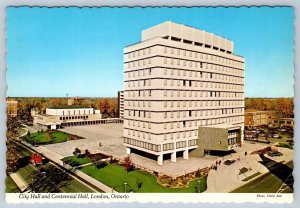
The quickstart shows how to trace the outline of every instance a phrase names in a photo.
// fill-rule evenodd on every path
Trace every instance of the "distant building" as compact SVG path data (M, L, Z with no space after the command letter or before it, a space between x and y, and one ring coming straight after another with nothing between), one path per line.
M276 127L294 127L294 118L281 118L279 119L275 119L272 121L272 125Z
M7 116L14 117L18 116L17 115L18 107L18 101L8 98L6 99L7 109Z
M102 117L100 110L95 110L92 108L84 106L78 106L72 105L74 106L60 106L52 108L46 108L46 113L44 114L35 114L33 123L41 127L48 129L56 129L61 128L67 126L90 125L99 124L103 122Z
M119 118L122 118L123 120L124 116L124 91L118 91L118 106Z
M69 107L71 105L82 105L82 104L85 99L83 99L77 96L77 97L72 98L68 98L68 103Z
M275 113L274 111L266 111L250 110L246 110L245 113L245 126L253 126L268 125L272 125L272 120L276 118Z
M234 54L234 42L224 38L199 29L167 21L142 31L142 41L128 46L124 50L124 142L127 154L135 152L156 157L159 165L163 164L164 157L171 158L171 162L176 162L176 157L182 155L184 160L190 156L203 157L203 151L216 150L226 150L240 146L243 141L244 121L244 58ZM216 144L208 141L211 137L204 138L201 134L209 135L210 131L221 132L222 137L217 142L221 141L221 148ZM223 124L228 126L220 128L213 126ZM230 135L233 130L234 136Z

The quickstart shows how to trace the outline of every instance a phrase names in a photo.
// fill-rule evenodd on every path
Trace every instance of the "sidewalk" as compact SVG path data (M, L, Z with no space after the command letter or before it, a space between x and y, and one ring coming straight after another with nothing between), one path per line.
M60 159L63 159L63 157L52 151L48 149L43 146L35 147L27 143L23 142L21 142L25 145L33 149L41 154L45 157L51 160L62 167L71 171L77 176L82 179L82 180L94 185L95 186L101 190L107 193L113 193L111 192L117 193L117 191L116 191L102 183L95 179L80 171L81 170L75 170L74 172L74 167L73 167L69 165L63 165L63 161Z
M269 172L268 168L260 163L261 159L258 154L248 155L252 152L248 150L248 154L246 157L243 152L233 153L231 157L230 155L222 159L222 163L218 168L217 170L211 170L208 175L207 180L207 188L206 193L227 193L265 174ZM285 148L278 148L279 151L283 153L283 156L277 157L270 157L266 155L265 156L277 162L287 162L293 160L293 150ZM233 159L237 161L230 165L223 164L224 160ZM240 175L240 169L244 167L252 169L245 173ZM242 181L242 180L259 172L260 174L253 178L247 181ZM240 162L236 159L240 156Z
M250 155L245 157L245 156L240 158L240 161L237 161L231 165L227 165L223 164L224 160L220 166L219 165L217 170L211 170L208 175L207 180L207 190L204 192L211 193L227 193L236 188L241 186L245 184L250 181L241 181L244 179L258 172L261 173L259 176L269 171L266 167L259 163L261 160L258 155ZM240 175L240 169L244 167L252 170L250 170L245 173ZM235 157L231 159L236 159Z
M28 184L20 177L18 173L12 173L9 175L19 188L21 191L22 193L28 186Z

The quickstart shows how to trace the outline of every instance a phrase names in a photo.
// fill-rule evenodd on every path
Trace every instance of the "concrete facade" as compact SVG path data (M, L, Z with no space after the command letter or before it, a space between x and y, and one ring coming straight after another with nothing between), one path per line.
M198 148L198 127L226 123L234 125L244 129L244 58L233 54L233 42L207 32L183 25L176 24L168 21L142 31L142 41L136 44L127 46L124 50L124 145L128 148L136 149L157 156L158 164L163 165L163 157L167 154L171 156L171 161L176 162L177 153L182 154L184 159L188 159L188 151Z
M119 118L123 119L124 117L124 91L118 91L118 104Z
M76 107L77 108L72 108L72 106L68 106L68 108L47 108L46 110L46 114L35 114L33 124L38 125L45 128L54 129L60 128L65 126L86 125L100 124L103 123L102 114L101 116L100 110L95 110L92 108L83 108L85 107L80 108Z
M239 126L230 125L218 124L219 125L204 126L200 126L199 128L198 141L198 148L190 152L190 156L199 157L203 157L206 151L210 152L209 151L213 150L218 151L226 151L230 150L235 149L241 146L241 142L242 136L241 131L241 127Z

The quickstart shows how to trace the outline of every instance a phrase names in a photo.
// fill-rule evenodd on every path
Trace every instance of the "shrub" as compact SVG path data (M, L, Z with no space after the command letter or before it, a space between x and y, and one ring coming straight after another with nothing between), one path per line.
M105 161L100 161L96 163L96 167L99 169L103 168L107 166L107 162Z

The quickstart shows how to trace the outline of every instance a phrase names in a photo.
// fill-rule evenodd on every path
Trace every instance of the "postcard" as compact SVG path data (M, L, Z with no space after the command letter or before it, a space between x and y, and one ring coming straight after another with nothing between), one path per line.
M294 7L131 7L52 7L10 7L6 8L6 78L8 86L6 100L7 118L6 197L7 203L66 202L162 202L258 202L289 203L293 201L294 185L293 171L294 139L294 79Z

